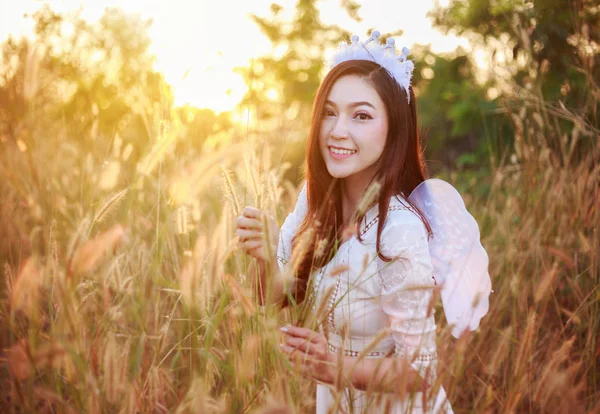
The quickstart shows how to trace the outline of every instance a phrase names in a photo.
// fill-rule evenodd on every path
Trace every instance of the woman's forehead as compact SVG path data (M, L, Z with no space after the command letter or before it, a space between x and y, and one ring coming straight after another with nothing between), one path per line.
M369 82L363 77L356 75L347 75L341 77L335 82L330 91L327 98L328 103L339 107L354 106L358 103L368 102L374 107L382 106L383 104L377 92Z

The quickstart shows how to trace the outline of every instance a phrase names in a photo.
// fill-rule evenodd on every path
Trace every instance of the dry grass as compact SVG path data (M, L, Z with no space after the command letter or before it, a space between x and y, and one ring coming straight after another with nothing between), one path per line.
M176 130L155 144L113 192L98 186L101 162L55 142L25 150L5 145L0 166L0 232L3 236L1 256L5 280L0 290L1 404L3 412L41 411L60 412L306 412L314 406L314 384L290 374L278 347L277 326L305 314L300 310L286 311L259 307L251 295L247 260L235 249L234 218L242 206L252 204L276 214L281 221L293 206L284 200L295 199L294 188L281 180L287 166L274 165L269 147L249 141L188 161L182 168L168 151ZM516 159L495 161L486 199L465 198L480 225L484 245L488 251L494 290L490 310L478 332L454 341L438 309L441 380L457 412L598 412L600 395L600 173L599 132L563 108L547 107L528 96L517 97L521 110L511 114L516 130ZM563 123L557 134L556 117Z

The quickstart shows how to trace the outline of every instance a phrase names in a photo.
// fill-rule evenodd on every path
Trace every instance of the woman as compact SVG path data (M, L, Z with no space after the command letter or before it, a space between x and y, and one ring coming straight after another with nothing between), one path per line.
M351 45L342 45L316 95L307 147L307 175L294 210L285 221L278 236L263 233L264 213L247 206L236 222L242 250L256 258L258 294L261 302L299 303L310 298L313 310L326 308L327 315L318 332L296 326L282 327L286 339L281 349L304 370L304 374L317 381L317 413L327 413L332 407L343 412L453 412L443 390L436 383L436 326L432 309L434 287L440 282L445 313L456 337L467 328L475 329L486 311L490 288L485 251L480 245L477 225L467 212L457 191L442 180L426 180L418 135L415 96L409 84L414 64L406 60L407 48L397 57L392 38L382 48L377 41L379 33L375 31L365 44L353 36ZM455 229L465 242L449 243L453 233ZM433 226L433 236L438 229L436 244L429 241ZM284 275L294 274L290 287ZM452 208L451 213L441 213L441 209Z

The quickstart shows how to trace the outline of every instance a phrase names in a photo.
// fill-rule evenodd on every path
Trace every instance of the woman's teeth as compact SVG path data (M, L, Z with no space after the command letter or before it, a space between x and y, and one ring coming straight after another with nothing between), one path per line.
M331 152L335 153L336 154L347 155L355 153L356 152L358 151L353 150L347 150L330 147Z

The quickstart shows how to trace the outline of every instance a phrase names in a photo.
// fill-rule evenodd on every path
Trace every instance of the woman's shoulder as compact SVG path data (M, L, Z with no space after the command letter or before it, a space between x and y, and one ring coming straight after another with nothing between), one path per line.
M413 206L408 203L402 196L394 196L390 199L390 203L388 208L388 212L385 223L385 227L409 223L422 222L421 218Z
M417 224L422 222L420 217L413 208L402 195L395 195L390 198L390 202L388 207L383 230L390 229L397 227ZM377 228L380 220L379 213L379 209L378 205L374 205L366 214L361 227L361 236L367 237L372 236L376 237Z
M413 207L408 204L404 199L399 202L391 203L381 234L381 252L386 256L391 257L410 252L416 253L428 251L428 240L427 227L420 216Z

